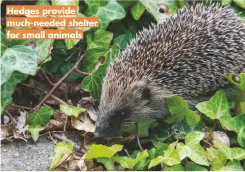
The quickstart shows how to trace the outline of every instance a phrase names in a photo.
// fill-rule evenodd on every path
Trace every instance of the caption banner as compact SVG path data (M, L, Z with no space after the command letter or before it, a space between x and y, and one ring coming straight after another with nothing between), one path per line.
M13 39L83 39L83 29L88 28L95 28L99 27L99 17L78 17L78 11L77 6L70 5L64 6L35 5L7 5L6 10L6 39L10 40Z

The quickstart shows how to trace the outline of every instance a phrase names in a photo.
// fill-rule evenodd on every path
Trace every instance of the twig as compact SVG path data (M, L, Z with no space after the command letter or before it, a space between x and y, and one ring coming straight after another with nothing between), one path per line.
M67 127L68 117L67 115L66 118L64 125L63 132L65 132Z
M141 145L138 133L137 133L136 137L138 145L141 151L143 151L143 149Z
M32 110L34 108L24 107L26 106L17 105L12 103L9 105L16 107L24 109Z
M82 153L86 153L87 152L82 149L81 148L81 147L76 144L76 143L69 139L64 135L60 135L55 133L51 134L54 135L52 136L58 139L63 141L72 143L75 148L75 150L78 150L82 152Z
M54 86L55 84L51 81L43 70L44 69L40 68L41 72L42 72L49 83L50 85Z
M86 72L81 71L77 68L75 68L75 71L80 74L88 76L92 75L91 74Z
M24 83L20 83L20 84L34 89L44 93L47 94L49 93L45 91L35 87L29 85ZM51 97L56 100L63 104L68 105L68 103L67 103L58 97L51 94L50 97Z
M126 153L128 157L131 157L128 152L127 149L123 149L125 153Z
M18 123L17 122L13 116L10 114L12 113L10 113L6 110L5 109L5 114L6 112L8 116L12 119L14 123Z
M48 133L52 141L56 144L58 143L53 139L53 138L50 131L48 131Z
M79 58L78 60L72 68L62 77L59 81L55 83L53 87L45 97L40 101L38 105L36 105L35 109L39 109L41 106L48 98L61 83L73 72L76 67L77 69L77 67L83 58L84 55L81 55L80 57L81 52L80 50L79 54Z

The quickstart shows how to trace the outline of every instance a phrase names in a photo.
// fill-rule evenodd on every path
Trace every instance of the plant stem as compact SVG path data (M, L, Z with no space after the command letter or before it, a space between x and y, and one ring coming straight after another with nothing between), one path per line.
M83 55L80 56L80 53L82 52L80 51L79 55L80 57L79 56L79 58L73 67L62 77L59 81L55 83L53 87L45 96L34 109L39 110L39 109L42 105L55 90L71 73L76 69L78 65L81 61L82 60L84 55Z

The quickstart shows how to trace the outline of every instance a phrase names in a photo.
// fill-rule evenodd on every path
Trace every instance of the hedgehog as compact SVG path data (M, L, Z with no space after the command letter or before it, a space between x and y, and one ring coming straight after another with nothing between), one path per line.
M170 114L165 100L169 97L178 95L186 99L191 109L194 108L197 103L208 99L215 91L228 85L223 76L226 73L238 74L245 71L245 26L241 18L237 16L230 8L215 4L209 6L201 4L187 6L181 9L175 14L163 21L156 24L151 24L148 29L144 27L127 46L117 59L110 64L104 77L100 101L97 113L96 129L94 135L97 138L110 138L120 136L123 129L136 124L141 120L156 119L162 119Z

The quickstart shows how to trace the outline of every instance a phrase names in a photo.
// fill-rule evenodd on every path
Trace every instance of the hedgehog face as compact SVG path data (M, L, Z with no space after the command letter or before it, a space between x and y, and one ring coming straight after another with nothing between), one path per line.
M160 92L159 88L155 87L149 85L144 82L135 82L128 87L123 90L119 88L114 90L113 94L109 95L104 93L102 88L102 95L100 104L99 109L97 113L98 119L96 122L96 126L95 137L100 137L104 138L120 136L121 130L135 124L141 120L158 118L162 118L167 111L165 104L165 99Z

